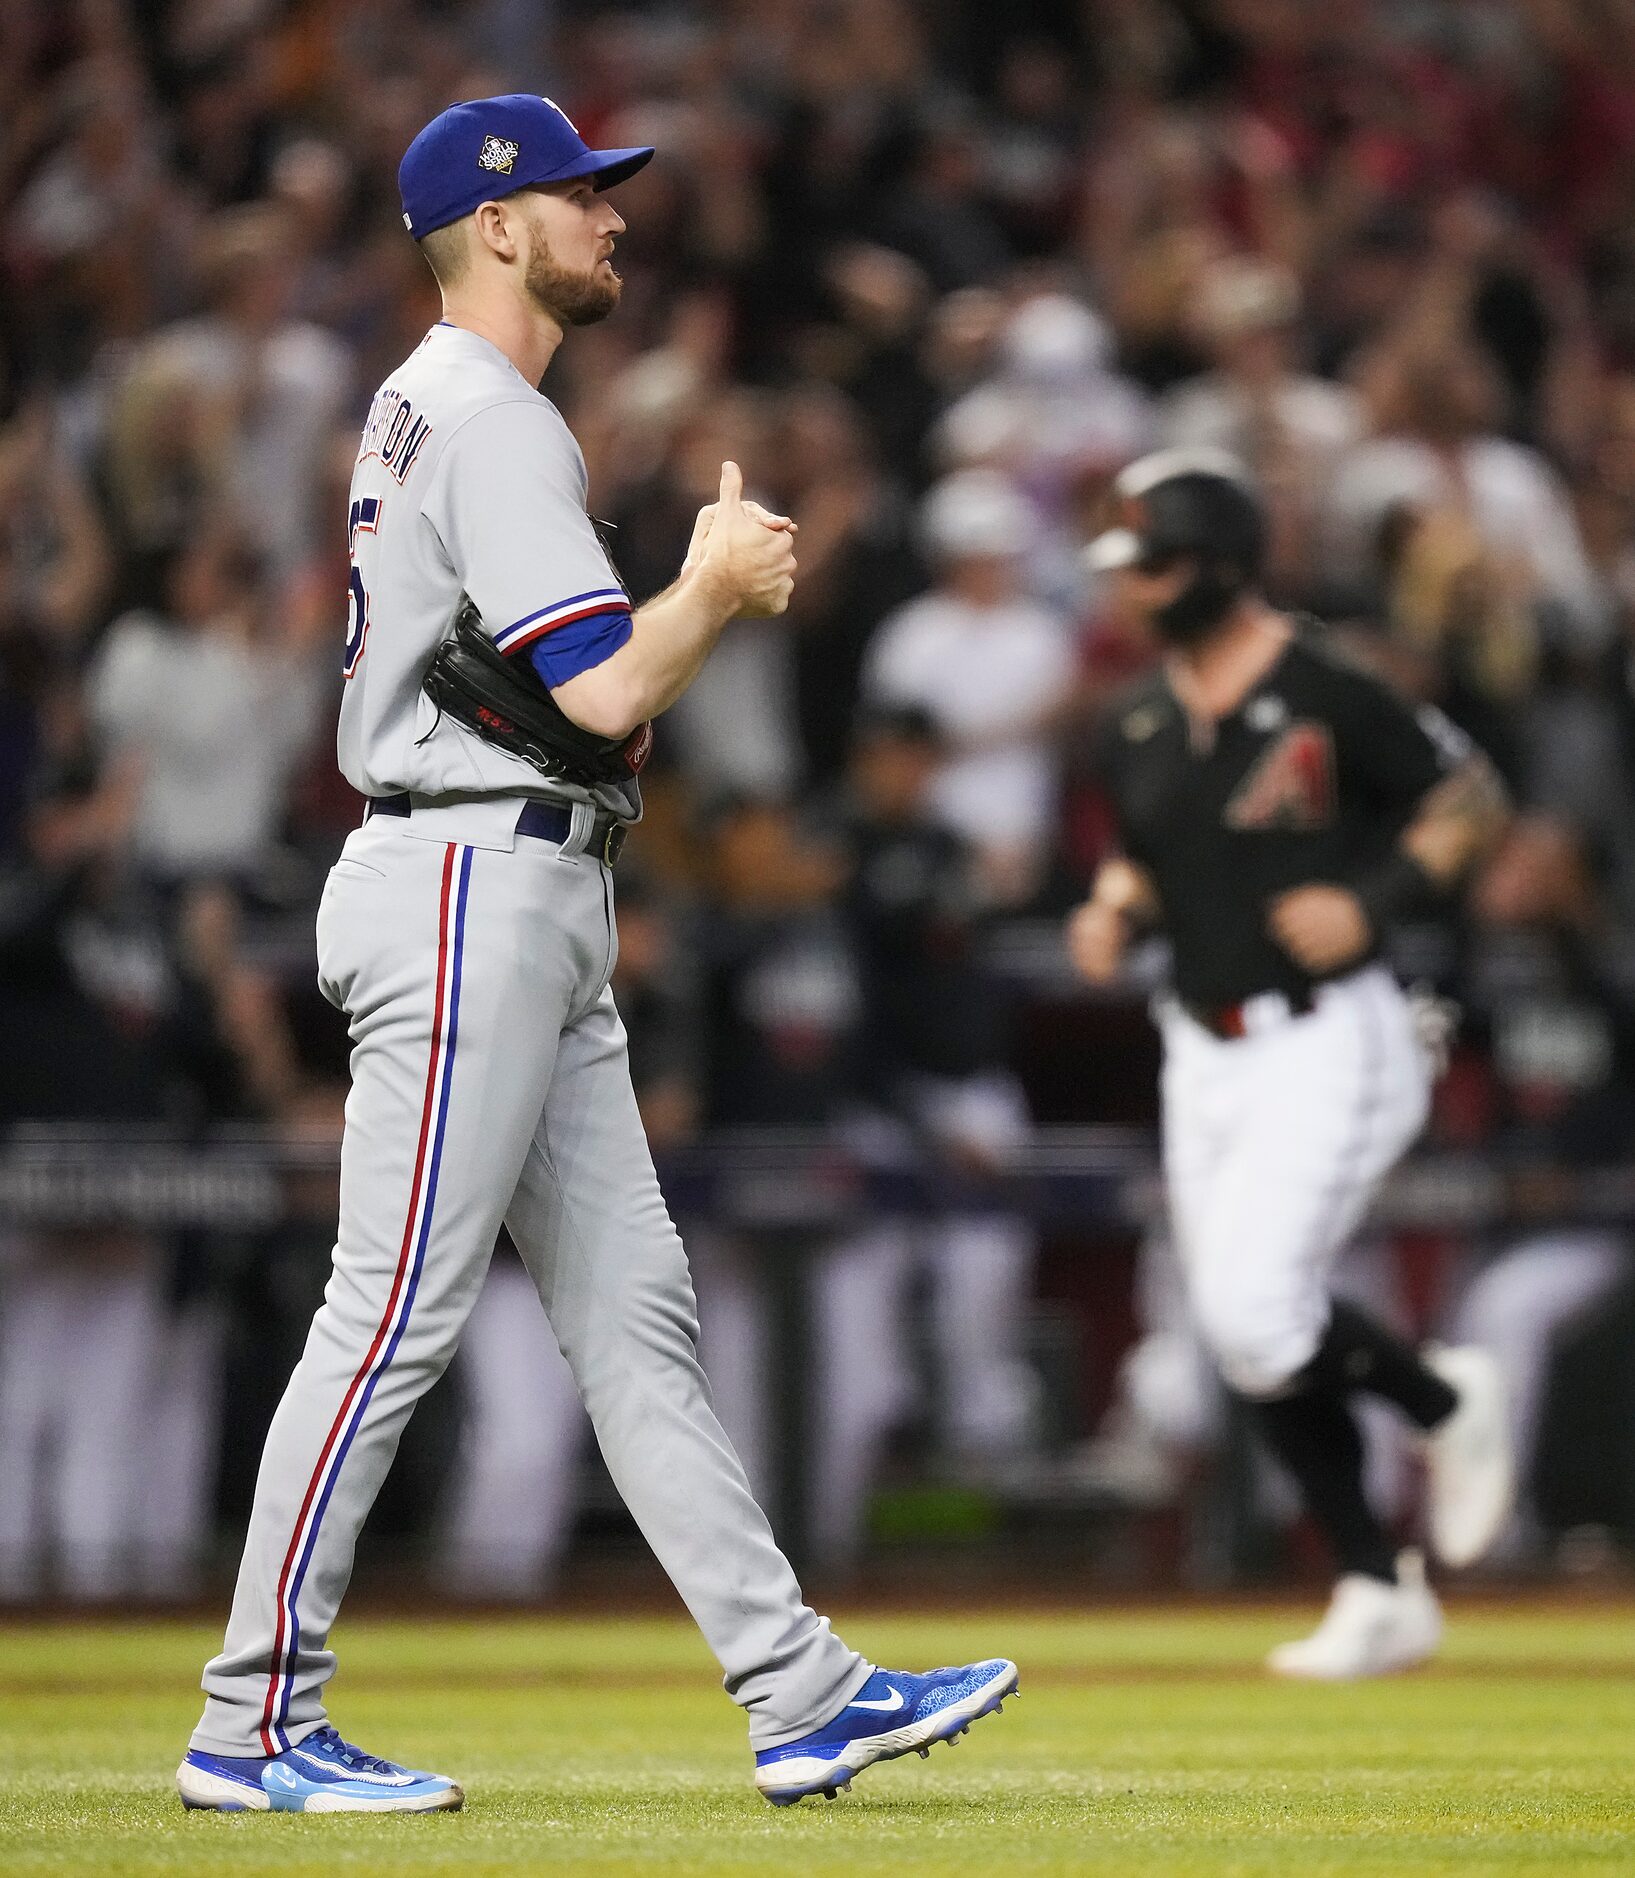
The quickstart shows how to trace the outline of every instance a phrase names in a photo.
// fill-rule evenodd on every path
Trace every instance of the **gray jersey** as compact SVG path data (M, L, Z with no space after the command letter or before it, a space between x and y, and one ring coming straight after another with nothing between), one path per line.
M369 796L591 799L629 819L640 813L635 784L588 790L553 780L441 714L421 690L426 669L451 627L462 593L472 598L497 646L514 654L551 628L596 612L630 605L588 515L586 470L579 447L554 405L527 382L497 347L475 334L442 321L378 390L369 411L351 484L348 523L351 570L345 684L338 734L339 767L353 786Z

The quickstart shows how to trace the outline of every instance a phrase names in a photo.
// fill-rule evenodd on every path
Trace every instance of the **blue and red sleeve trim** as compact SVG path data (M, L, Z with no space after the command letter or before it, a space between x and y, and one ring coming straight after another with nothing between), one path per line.
M599 614L621 611L628 619L631 603L623 590L614 586L577 593L528 615L493 633L494 643L499 650L509 655L562 628Z
M558 686L607 660L632 637L633 618L627 608L579 615L526 645L523 653L548 688Z

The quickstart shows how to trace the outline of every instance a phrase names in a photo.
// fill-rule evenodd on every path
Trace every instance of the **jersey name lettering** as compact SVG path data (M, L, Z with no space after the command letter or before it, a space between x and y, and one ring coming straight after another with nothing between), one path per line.
M1330 730L1320 722L1308 720L1294 723L1260 757L1228 801L1225 812L1226 824L1234 829L1299 831L1325 827L1332 821L1335 809L1334 747Z
M404 482L432 428L395 387L382 386L373 401L363 431L358 463L376 457L400 485Z

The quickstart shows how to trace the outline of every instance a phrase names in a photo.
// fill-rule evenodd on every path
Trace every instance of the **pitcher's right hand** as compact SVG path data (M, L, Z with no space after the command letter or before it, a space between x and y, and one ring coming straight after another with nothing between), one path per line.
M793 589L796 564L793 548L795 526L789 517L773 515L743 497L742 474L736 462L724 462L718 501L700 513L687 559L716 586L736 617L773 617L786 611Z

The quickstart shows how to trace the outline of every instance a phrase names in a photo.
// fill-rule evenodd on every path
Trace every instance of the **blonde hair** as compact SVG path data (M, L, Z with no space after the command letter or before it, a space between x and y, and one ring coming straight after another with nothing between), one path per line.
M469 261L469 249L466 231L467 217L461 219L430 232L420 239L418 246L439 285L445 289L456 284L466 271Z

